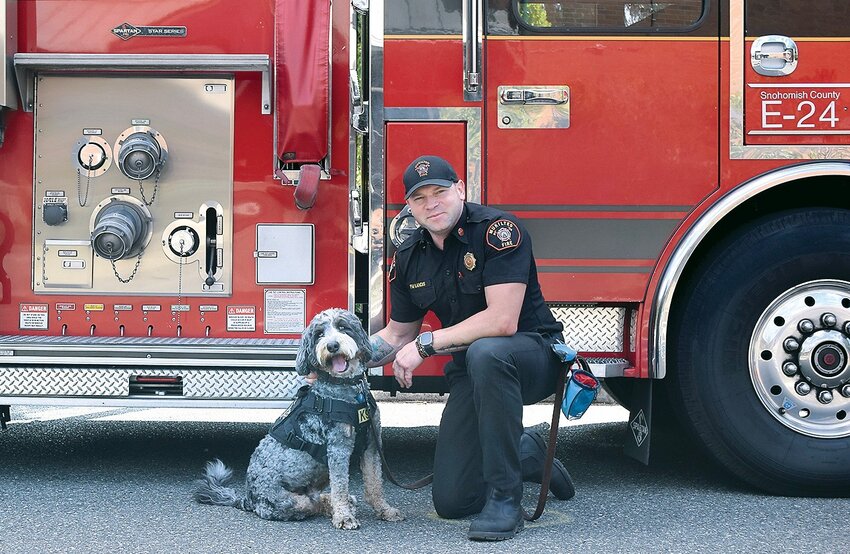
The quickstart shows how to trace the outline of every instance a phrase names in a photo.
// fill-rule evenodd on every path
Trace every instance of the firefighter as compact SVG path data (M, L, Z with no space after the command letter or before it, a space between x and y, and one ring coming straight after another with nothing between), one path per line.
M529 235L518 218L500 210L465 201L465 186L447 160L431 155L416 158L404 172L405 199L420 227L398 249L390 266L391 314L387 327L372 336L375 366L393 361L394 376L402 388L411 388L415 370L428 356L451 353L452 359L444 368L450 392L441 420L435 455L432 495L437 514L450 519L481 513L470 525L468 536L474 540L499 540L511 538L523 528L521 501L523 480L541 482L545 444L539 434L524 432L522 424L523 406L537 402L553 394L560 366L549 347L562 339L563 325L554 318L541 293ZM561 462L556 460L550 489L557 498L566 499L575 494L571 478ZM435 331L419 332L426 312L433 311L443 326Z

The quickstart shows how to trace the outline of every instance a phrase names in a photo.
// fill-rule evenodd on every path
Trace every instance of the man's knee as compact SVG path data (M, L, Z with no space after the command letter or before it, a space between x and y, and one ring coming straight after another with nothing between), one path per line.
M473 381L477 381L479 377L486 379L492 379L495 368L502 365L501 362L505 361L510 354L510 349L508 345L507 337L486 337L474 341L469 347L466 354L466 363L468 374Z

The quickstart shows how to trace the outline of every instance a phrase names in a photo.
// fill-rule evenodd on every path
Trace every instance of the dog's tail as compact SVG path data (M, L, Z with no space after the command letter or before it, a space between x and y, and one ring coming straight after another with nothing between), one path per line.
M229 486L233 475L232 471L218 458L207 463L203 478L196 480L193 495L194 500L200 503L224 506L232 506L247 511L252 511L252 504L249 499L238 494L236 490Z

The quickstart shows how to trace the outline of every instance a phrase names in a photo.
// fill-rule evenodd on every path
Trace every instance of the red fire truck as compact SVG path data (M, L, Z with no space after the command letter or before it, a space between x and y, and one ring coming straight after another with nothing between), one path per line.
M533 236L544 295L566 327L567 340L586 355L610 392L631 410L627 448L645 460L653 421L679 421L717 462L747 482L772 492L807 495L842 494L850 490L850 81L847 3L836 0L384 0L245 0L0 0L0 256L0 421L8 421L11 404L35 403L122 406L278 406L300 385L292 369L300 332L314 312L333 306L350 307L374 333L387 318L386 260L415 225L405 208L399 179L407 162L423 153L442 155L461 170L470 198L522 216ZM415 391L444 391L439 362L418 372ZM395 383L386 368L371 375L373 387L392 391Z

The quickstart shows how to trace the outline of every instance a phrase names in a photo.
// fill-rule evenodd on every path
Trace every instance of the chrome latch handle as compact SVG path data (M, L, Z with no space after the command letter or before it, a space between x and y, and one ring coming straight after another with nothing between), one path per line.
M569 93L568 89L528 89L508 88L501 91L500 98L500 103L508 105L557 105L566 104L569 100Z
M796 44L791 38L779 35L768 35L756 38L751 48L751 64L756 73L766 76L783 76L791 74L796 68L798 60L798 49Z

